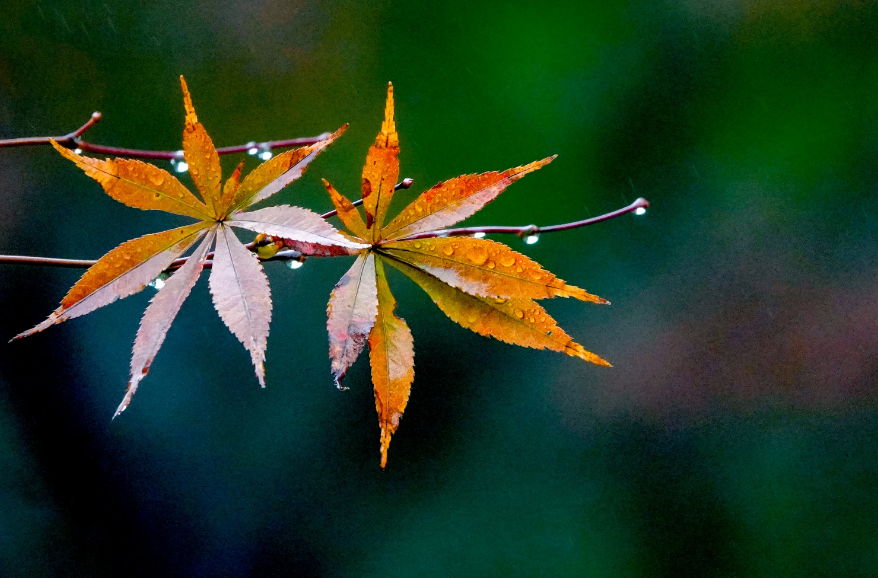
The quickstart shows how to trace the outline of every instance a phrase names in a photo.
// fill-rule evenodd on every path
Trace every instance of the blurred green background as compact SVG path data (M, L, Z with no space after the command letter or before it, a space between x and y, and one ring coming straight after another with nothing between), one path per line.
M878 209L878 3L865 1L457 2L327 1L4 2L0 24L0 138L67 133L100 109L105 119L86 138L100 144L164 150L179 148L183 117L178 75L185 74L201 119L218 146L318 134L349 122L352 128L276 200L322 211L331 207L318 179L326 177L351 198L357 194L365 151L379 129L387 80L395 83L402 175L416 180L395 207L437 182L464 173L505 169L558 153L557 161L514 185L467 224L550 224L601 214L644 196L653 203L647 215L545 236L535 245L500 237L562 277L614 302L610 308L557 299L546 307L577 340L616 365L605 370L559 354L522 349L479 337L453 324L409 281L394 273L389 280L416 340L416 377L409 406L391 447L387 471L378 469L378 429L366 358L357 362L342 393L331 382L324 325L327 295L350 261L312 259L299 271L269 265L275 310L267 364L268 388L260 391L245 351L214 314L204 279L194 288L130 410L109 421L125 389L131 344L151 290L0 350L0 576L873 576L878 574L878 389ZM95 259L124 240L186 222L169 215L127 209L47 147L0 150L0 253ZM10 337L48 316L82 271L3 265L0 269L0 336Z

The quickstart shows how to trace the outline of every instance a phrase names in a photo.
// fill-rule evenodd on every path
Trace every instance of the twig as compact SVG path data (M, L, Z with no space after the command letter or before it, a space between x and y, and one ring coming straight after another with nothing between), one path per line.
M80 136L100 121L102 117L101 112L94 112L88 122L73 132L61 136L31 137L15 139L0 140L0 148L23 146L48 145L52 139L64 147L89 152L128 157L171 160L183 158L183 151L158 151L133 149L114 147L90 143L83 140ZM256 142L216 149L219 155L232 154L246 152L253 150L262 151L314 144L330 136L330 132L316 136L274 141Z
M606 221L628 213L646 209L650 205L644 198L639 198L628 206L600 216L574 222L543 227L532 225L517 227L473 227L441 230L423 233L411 236L405 239L417 239L450 236L471 235L477 233L496 233L515 234L522 237L541 233L568 230L586 226ZM74 268L82 268L89 267L97 262L96 260L79 260L24 256L0 255L0 263L38 265ZM266 261L301 261L305 258L300 252L293 250L284 250L269 258L261 260ZM179 268L188 259L184 257L174 261L168 270ZM406 179L396 187L408 189L411 179ZM323 215L323 219L334 215L336 211L331 211ZM255 248L255 244L251 243L246 246L251 250ZM204 266L211 267L209 259ZM352 203L359 204L363 201L359 200Z
M532 236L544 233L574 229L606 221L631 212L645 211L649 206L649 202L643 198L639 198L631 204L615 211L591 218L562 224L540 227L533 225L515 227L511 226L489 226L436 230L413 235L404 239L408 240L439 237L471 235L478 233L489 234L514 234L521 237Z

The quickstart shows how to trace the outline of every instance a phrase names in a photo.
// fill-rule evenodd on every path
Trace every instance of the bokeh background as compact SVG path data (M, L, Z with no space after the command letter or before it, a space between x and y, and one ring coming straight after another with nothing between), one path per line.
M395 83L403 175L416 181L395 208L438 181L465 173L504 169L557 153L557 161L514 185L467 224L551 224L603 213L643 196L653 202L649 214L540 238L532 247L513 237L501 239L571 282L612 300L612 308L559 300L546 307L575 338L616 365L607 370L558 354L516 348L469 333L444 317L415 285L392 271L391 284L416 340L416 381L385 472L378 467L378 430L366 359L357 362L342 393L330 381L324 323L327 295L350 261L312 259L298 271L267 265L275 300L265 391L257 386L247 354L215 316L204 279L194 289L129 411L110 422L125 389L131 344L151 290L18 343L0 346L0 576L873 576L878 574L878 248L878 3L840 0L600 1L581 2L225 1L5 1L0 22L0 138L67 133L100 109L105 119L86 138L100 144L164 150L179 148L183 117L178 75L185 74L202 121L218 146L318 134L349 122L352 128L276 201L329 210L321 176L353 198L367 148L379 128L387 80ZM94 259L126 239L185 223L184 219L123 207L48 147L0 150L0 253ZM5 340L51 313L81 271L6 265L0 267L0 334Z

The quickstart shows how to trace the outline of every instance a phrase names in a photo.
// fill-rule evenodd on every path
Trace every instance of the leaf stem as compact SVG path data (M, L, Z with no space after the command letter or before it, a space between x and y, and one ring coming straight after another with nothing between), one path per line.
M31 137L12 139L0 140L0 148L10 147L48 145L52 139L62 146L71 149L78 149L82 151L106 154L116 156L170 160L183 158L182 150L172 151L162 151L121 148L96 144L84 141L81 136L101 120L102 116L101 112L94 112L86 123L74 131L60 136ZM219 155L232 154L246 152L254 148L261 151L282 148L311 145L329 137L331 133L324 133L317 136L274 141L254 142L216 149Z

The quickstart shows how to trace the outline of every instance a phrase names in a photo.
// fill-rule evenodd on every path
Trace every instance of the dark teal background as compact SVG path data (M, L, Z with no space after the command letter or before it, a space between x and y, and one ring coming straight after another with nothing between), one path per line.
M258 388L247 354L214 313L204 279L194 288L129 411L109 421L124 392L133 337L151 290L0 350L0 576L873 576L878 574L878 248L878 3L853 1L407 2L61 2L4 2L0 19L0 138L66 133L100 109L105 119L86 138L103 145L179 149L183 115L178 75L186 75L201 120L219 146L318 134L349 122L351 129L276 200L322 211L331 207L318 179L325 176L350 197L356 196L365 152L380 126L386 82L394 81L403 175L416 181L395 208L436 182L465 173L504 169L557 153L558 160L513 186L467 224L551 224L604 213L643 195L653 203L648 214L543 237L536 246L497 236L563 278L613 301L611 308L558 299L545 305L574 338L615 365L607 370L559 354L515 348L471 333L449 322L413 284L395 273L389 280L416 340L416 377L408 409L391 447L387 471L378 469L379 435L366 358L353 367L345 393L331 385L324 324L327 295L350 261L312 259L299 271L268 265L275 303L265 391ZM126 239L183 224L183 218L125 208L48 147L0 150L0 253L95 259ZM46 318L81 271L1 265L0 336L10 337Z

